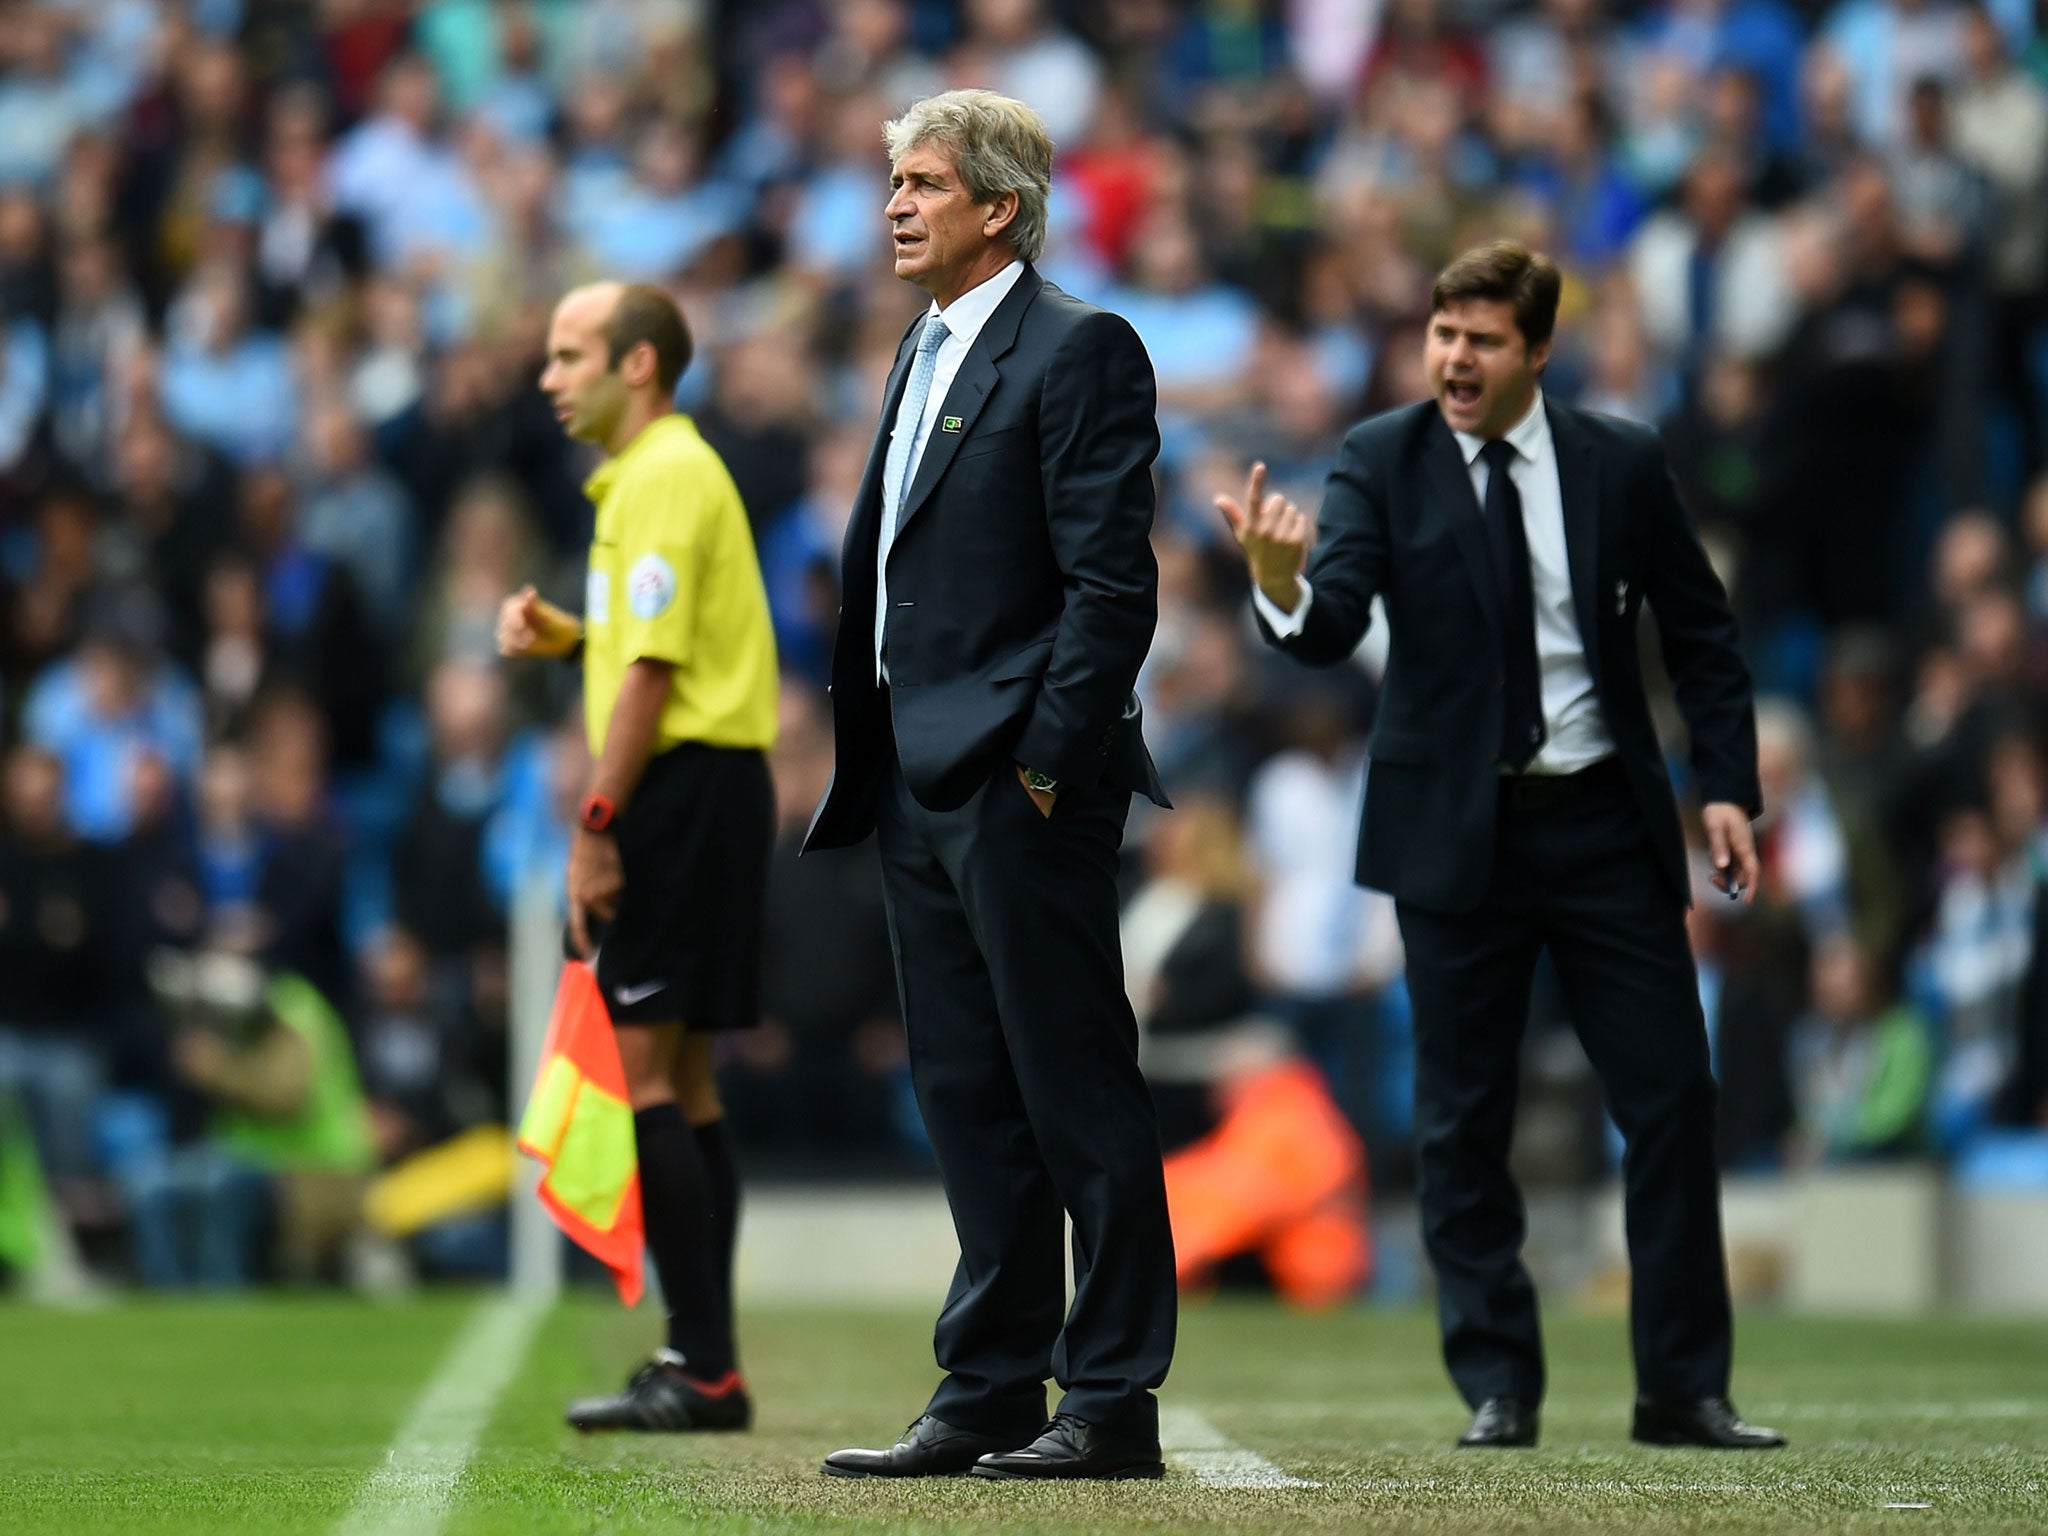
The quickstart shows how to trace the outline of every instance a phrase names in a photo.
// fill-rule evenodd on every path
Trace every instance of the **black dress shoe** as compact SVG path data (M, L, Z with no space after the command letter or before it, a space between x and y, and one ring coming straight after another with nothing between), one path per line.
M1158 1439L1137 1439L1109 1433L1072 1414L1059 1413L1036 1439L1023 1448L984 1455L974 1465L974 1476L995 1479L1155 1479L1163 1477L1164 1464Z
M1487 1399L1480 1404L1469 1426L1456 1443L1461 1448L1534 1447L1538 1437L1538 1415L1534 1403L1515 1397L1495 1397Z
M984 1454L1013 1449L1018 1443L1018 1437L992 1437L957 1428L927 1414L912 1423L898 1442L887 1449L848 1448L830 1453L823 1463L823 1472L840 1477L900 1477L959 1476L968 1474Z
M664 1349L636 1372L622 1392L611 1396L578 1400L570 1405L565 1416L569 1425L583 1433L611 1430L666 1431L734 1431L747 1429L751 1421L751 1403L741 1378L734 1372L714 1384L699 1381L684 1373L679 1357Z
M1786 1436L1773 1429L1752 1426L1743 1421L1732 1403L1723 1396L1689 1401L1638 1399L1635 1404L1632 1437L1636 1442L1666 1446L1689 1446L1725 1449L1771 1449L1786 1446Z

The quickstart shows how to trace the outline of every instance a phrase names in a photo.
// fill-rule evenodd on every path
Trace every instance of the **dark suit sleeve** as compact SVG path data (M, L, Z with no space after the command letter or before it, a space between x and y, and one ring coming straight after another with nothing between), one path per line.
M1050 545L1064 582L1065 600L1042 688L1015 749L1016 761L1077 786L1091 786L1100 776L1111 737L1120 722L1153 637L1157 614L1157 567L1149 540L1155 500L1151 468L1158 451L1155 379L1148 355L1129 323L1110 313L1093 313L1074 327L1048 365L1039 408L1041 475Z
M1714 573L1660 446L1652 442L1645 450L1639 469L1652 518L1646 598L1657 618L1663 656L1691 737L1691 756L1702 802L1734 802L1754 816L1761 811L1751 677L1739 648L1736 624L1720 581Z
M1265 640L1310 666L1331 666L1353 655L1370 625L1371 606L1384 577L1388 538L1382 477L1371 467L1369 443L1362 429L1354 429L1345 439L1327 482L1318 520L1318 540L1305 573L1313 595L1301 634L1282 639L1259 617L1259 627Z

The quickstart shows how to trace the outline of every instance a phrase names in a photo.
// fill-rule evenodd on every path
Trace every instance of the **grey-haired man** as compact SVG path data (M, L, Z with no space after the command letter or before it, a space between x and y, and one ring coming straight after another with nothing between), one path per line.
M954 91L919 103L887 127L896 272L933 299L902 340L844 550L844 603L833 666L836 770L806 847L847 846L877 831L914 1082L960 1238L961 1260L934 1335L944 1378L924 1413L892 1448L834 1452L824 1470L840 1476L1159 1477L1156 1391L1168 1371L1177 1323L1173 1260L1154 1110L1136 1061L1136 1026L1123 989L1116 892L1117 857L1131 794L1167 803L1142 737L1133 686L1155 630L1157 572L1149 544L1157 438L1153 369L1130 325L1047 284L1030 266L1043 244L1053 145L1030 108L985 91ZM1073 1218L1075 1298L1064 1306L1064 1216ZM1057 1414L1045 1422L1046 1377L1065 1389Z

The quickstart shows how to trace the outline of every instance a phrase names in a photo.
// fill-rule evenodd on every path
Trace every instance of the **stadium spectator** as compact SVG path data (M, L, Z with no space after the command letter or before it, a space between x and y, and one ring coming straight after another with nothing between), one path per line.
M2032 474L2042 465L2041 392L2026 358L2030 341L2039 331L2041 274L2048 259L2048 123L2048 91L2014 64L1990 11L1974 6L1967 15L1964 43L1967 72L1953 99L1953 142L1957 155L1983 178L1988 200L1987 231L1990 286L1995 305L1990 384L2016 416L2025 473Z
M461 488L449 510L436 556L407 611L411 639L402 670L407 690L420 690L441 662L476 665L494 663L496 607L503 592L551 576L538 543L530 502L519 485L504 475L485 475ZM515 677L512 683L522 719L533 720L548 713L547 696L543 679Z
M1823 780L1815 770L1812 731L1802 711L1781 699L1763 698L1757 704L1758 772L1767 808L1758 825L1758 850L1770 900L1792 906L1808 942L1816 946L1849 930L1854 925L1852 856L1844 828Z
M297 394L286 345L277 334L254 329L248 275L242 270L218 266L201 270L178 299L166 323L169 336L162 367L160 386L163 411L175 429L218 451L240 465L273 461L289 448L296 420Z
M1823 41L1844 63L1852 85L1853 118L1858 133L1866 144L1883 151L1900 141L1909 129L1909 92L1921 78L1956 79L1964 67L1964 10L1946 0L1841 0L1824 23Z
M503 1107L503 1040L487 1031L446 976L437 976L433 955L417 937L403 928L392 928L374 943L365 964L363 1022L357 1032L362 1075L380 1162L387 1165L468 1128L501 1118Z
M1246 836L1251 866L1261 891L1250 939L1255 976L1269 993L1274 1013L1292 1028L1310 1057L1323 1068L1354 1125L1365 1126L1373 1076L1371 979L1384 971L1370 957L1398 944L1390 900L1355 884L1356 831L1365 777L1365 757L1335 698L1315 692L1298 701L1283 725L1289 745L1257 768L1246 791Z
M665 280L681 274L739 226L743 205L736 190L704 177L705 150L698 136L667 120L658 120L643 132L635 152L633 176L590 208L588 220L571 228L596 268L630 279Z
M10 17L9 71L0 88L0 183L45 182L52 178L68 142L93 119L93 104L67 69L63 22L54 9L35 4Z
M415 561L415 531L406 493L371 455L369 443L348 405L338 398L313 401L305 411L298 525L305 547L348 568L363 599L366 613L381 636L394 636L407 618Z
M54 445L66 463L105 487L125 422L112 411L118 398L113 382L125 372L133 355L147 343L147 321L139 293L125 274L118 245L107 236L96 234L83 237L64 249L60 264L60 300L52 338L50 372L50 416Z
M1813 1012L1796 1024L1792 1043L1798 1111L1799 1158L1803 1162L1865 1159L1909 1153L1918 1147L1933 1065L1933 1043L1927 1022L1915 1004L1888 999L1871 959L1852 936L1842 934L1819 943L1814 952L1812 982Z
M756 530L766 529L804 493L807 444L816 427L817 381L806 366L801 340L787 329L766 327L736 338L713 357L715 381L711 400L698 417L704 437L726 462Z
M1995 1096L2015 1071L2020 1053L2020 993L2027 974L2040 878L2042 800L2041 769L2035 749L2024 739L2006 736L1989 750L1984 798L1951 811L1942 825L1942 884L1922 964L1943 1040L1942 1061L1932 1093L1932 1131L1941 1147L1952 1150L1988 1121Z
M463 970L478 947L501 942L501 917L486 888L481 847L487 823L504 801L508 733L506 678L496 666L448 662L436 669L427 683L427 720L431 752L425 776L400 835L394 860L397 920L425 948L437 966Z
M248 729L248 813L255 836L255 869L243 877L254 890L245 950L269 968L302 976L336 1006L345 1006L351 996L341 928L344 849L329 800L327 731L319 707L306 695L283 688L259 701Z
M741 1146L760 1150L769 1167L815 1165L827 1158L855 1167L894 1169L929 1159L911 1104L905 1048L874 848L828 851L796 857L832 770L830 727L822 695L800 681L782 687L774 768L778 829L769 878L763 949L762 1026L728 1041L723 1053L728 1113Z
M1747 200L1766 211L1777 211L1798 196L1803 189L1800 171L1790 151L1797 138L1773 135L1766 126L1762 83L1754 71L1732 62L1716 66L1705 82L1703 149L1731 158L1744 172L1744 192Z
M1743 168L1724 152L1708 151L1688 167L1677 205L1649 219L1631 245L1630 271L1651 342L1662 356L1690 374L1710 347L1746 357L1767 357L1783 342L1793 318L1792 299L1784 279L1778 232L1773 220L1745 203Z
M98 843L118 841L132 822L131 785L136 760L145 753L163 758L183 782L189 783L198 765L202 736L199 701L193 687L161 656L161 613L153 594L140 587L109 593L98 614L87 622L78 651L44 670L22 703L23 736L47 750L62 764L66 819L74 832Z
M304 979L286 972L270 977L246 958L204 950L193 956L168 953L152 964L151 982L173 1023L172 1057L179 1081L203 1103L207 1129L188 1142L134 1150L121 1176L130 1209L136 1269L146 1283L159 1287L238 1288L268 1271L262 1238L274 1218L276 1267L285 1277L305 1281L331 1272L357 1222L361 1183L374 1157L370 1125L344 1024L328 1003Z
M49 349L42 328L31 316L17 311L10 314L4 327L0 327L0 475L10 474L22 466L49 400Z
M802 494L768 525L761 539L760 556L775 624L778 658L785 674L797 674L822 688L828 676L831 640L837 623L837 566L846 525L866 463L868 443L858 432L843 428L818 436L809 447L809 480Z
M99 1168L93 1142L94 1117L106 1083L114 990L109 986L116 939L114 870L106 854L70 830L63 811L63 763L49 751L24 744L0 758L0 975L7 977L0 1003L0 1090L26 1104L43 1167L60 1200L77 1199Z
M1519 182L1558 212L1563 246L1576 266L1591 275L1604 270L1624 251L1647 211L1642 194L1615 157L1603 98L1588 91L1570 100L1557 112L1548 130L1534 144Z
M1642 51L1675 59L1691 79L1695 96L1706 94L1717 72L1735 69L1755 84L1765 141L1775 148L1791 144L1797 133L1796 90L1802 43L1798 13L1780 0L1666 0L1650 8L1642 23L1637 42Z
M1100 58L1077 38L1050 20L1044 0L963 0L964 35L952 63L953 84L980 84L1016 99L1042 104L1049 133L1056 144L1075 143L1092 120L1106 70Z
M297 511L287 477L277 468L247 471L240 479L237 512L240 549L253 561L261 580L266 650L274 675L313 696L337 762L353 766L367 763L374 753L377 718L385 694L384 659L350 569L308 546L297 528Z

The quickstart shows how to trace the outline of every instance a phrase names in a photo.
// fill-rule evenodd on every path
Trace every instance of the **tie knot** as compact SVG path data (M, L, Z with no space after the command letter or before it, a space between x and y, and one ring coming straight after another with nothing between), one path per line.
M1483 445L1481 455L1486 461L1491 471L1498 472L1505 471L1511 466L1517 456L1517 450L1505 439L1493 439Z
M941 317L934 315L929 318L920 336L919 351L926 354L934 353L950 335L949 329Z

